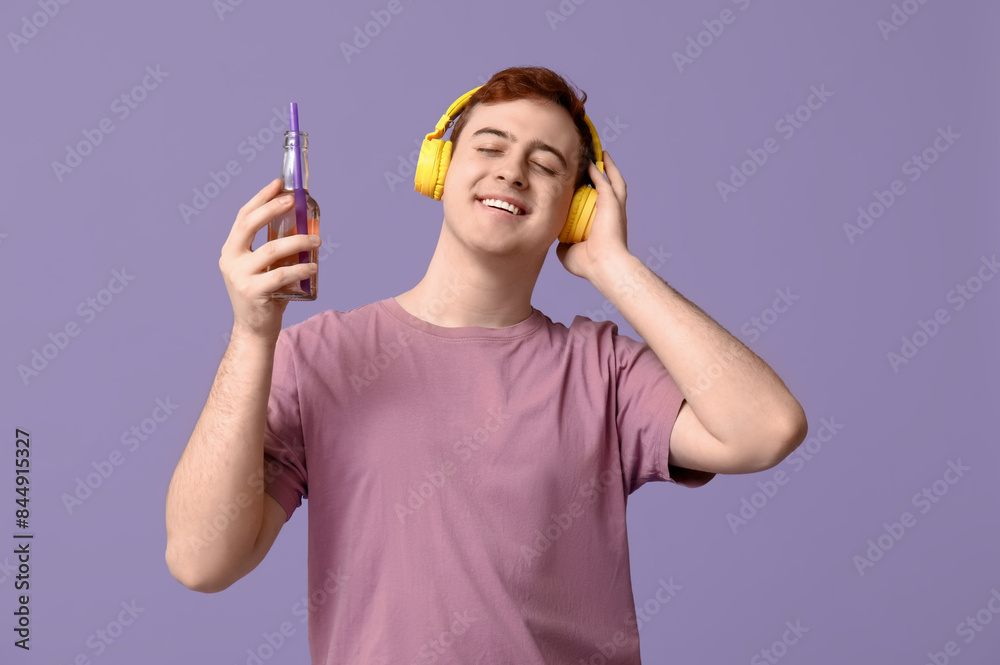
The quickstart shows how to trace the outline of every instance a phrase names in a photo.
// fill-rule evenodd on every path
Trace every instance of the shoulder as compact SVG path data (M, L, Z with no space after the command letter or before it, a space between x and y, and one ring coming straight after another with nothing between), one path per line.
M373 327L378 325L383 312L379 300L347 310L328 309L313 315L301 321L288 325L279 332L279 343L298 349L314 350L316 347L350 339L354 337L364 337Z
M632 365L637 359L653 353L646 343L624 334L620 334L617 323L607 320L596 321L586 316L576 314L568 327L560 322L552 322L546 315L546 330L553 348L563 350L573 363L582 365L586 367L599 368L602 374L609 371L613 374L618 374L622 368Z
M567 337L594 339L603 337L608 338L617 334L617 324L609 320L595 321L586 316L576 314L568 326L561 322L553 320L544 313L539 312L544 322L544 327L552 334Z
M310 333L332 326L342 326L346 327L362 325L380 316L382 307L380 301L376 301L347 310L328 309L313 315L301 321L284 327L282 333L290 335L301 335Z
M614 321L606 320L596 321L581 315L576 315L566 333L570 343L588 345L594 350L603 354L611 355L620 360L633 357L645 349L650 348L644 341L619 332L618 324Z

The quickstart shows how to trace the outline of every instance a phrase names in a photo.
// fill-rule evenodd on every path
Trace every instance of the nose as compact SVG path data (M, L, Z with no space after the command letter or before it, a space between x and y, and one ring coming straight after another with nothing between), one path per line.
M512 187L520 188L524 186L525 178L523 160L517 154L509 154L497 165L496 174L497 180L505 183Z

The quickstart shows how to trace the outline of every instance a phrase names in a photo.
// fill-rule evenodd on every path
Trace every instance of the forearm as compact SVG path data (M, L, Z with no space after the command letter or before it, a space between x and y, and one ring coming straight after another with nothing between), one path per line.
M688 403L706 429L723 443L743 445L772 445L775 436L790 437L804 417L801 407L780 379L765 362L699 308L681 295L631 254L621 254L603 263L594 285L611 301L637 333L646 341L677 384Z
M201 579L210 579L233 569L235 562L242 561L252 549L260 530L263 516L263 440L274 355L274 345L234 332L217 373L207 401L171 480L166 500L167 562L173 574L190 586Z

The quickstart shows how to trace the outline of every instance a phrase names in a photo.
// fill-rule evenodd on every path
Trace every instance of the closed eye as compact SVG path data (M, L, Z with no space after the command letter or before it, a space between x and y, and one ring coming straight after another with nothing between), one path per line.
M532 163L539 168L548 175L554 175L557 173L555 171L546 167L540 163L534 162ZM493 154L502 152L501 150L488 148L479 147L475 149L479 152L489 154Z

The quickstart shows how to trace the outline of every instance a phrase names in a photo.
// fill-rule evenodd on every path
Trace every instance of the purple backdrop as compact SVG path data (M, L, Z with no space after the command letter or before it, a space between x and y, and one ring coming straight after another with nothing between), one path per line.
M200 413L227 342L232 313L216 261L239 207L280 170L280 114L294 99L310 137L311 189L323 209L319 300L288 305L285 326L329 308L345 310L408 290L424 273L441 226L441 206L412 192L411 153L451 101L507 65L539 64L553 68L589 93L588 113L628 182L629 249L767 361L806 408L811 432L798 453L763 474L720 477L699 491L652 483L631 497L629 516L633 584L647 663L1000 663L1000 559L997 418L998 189L997 4L993 2L689 0L654 6L635 0L322 3L226 0L166 3L11 0L0 11L6 43L2 57L5 215L0 223L0 256L5 284L0 512L0 662L63 663L308 663L304 616L306 507L293 516L261 567L222 594L200 595L177 584L165 566L164 499L171 473ZM636 335L594 287L563 270L552 248L532 304L566 325L578 314L615 320L623 334ZM30 432L28 528L17 523L16 429ZM15 647L18 597L29 592L30 652ZM17 545L30 543L30 591L19 590Z

